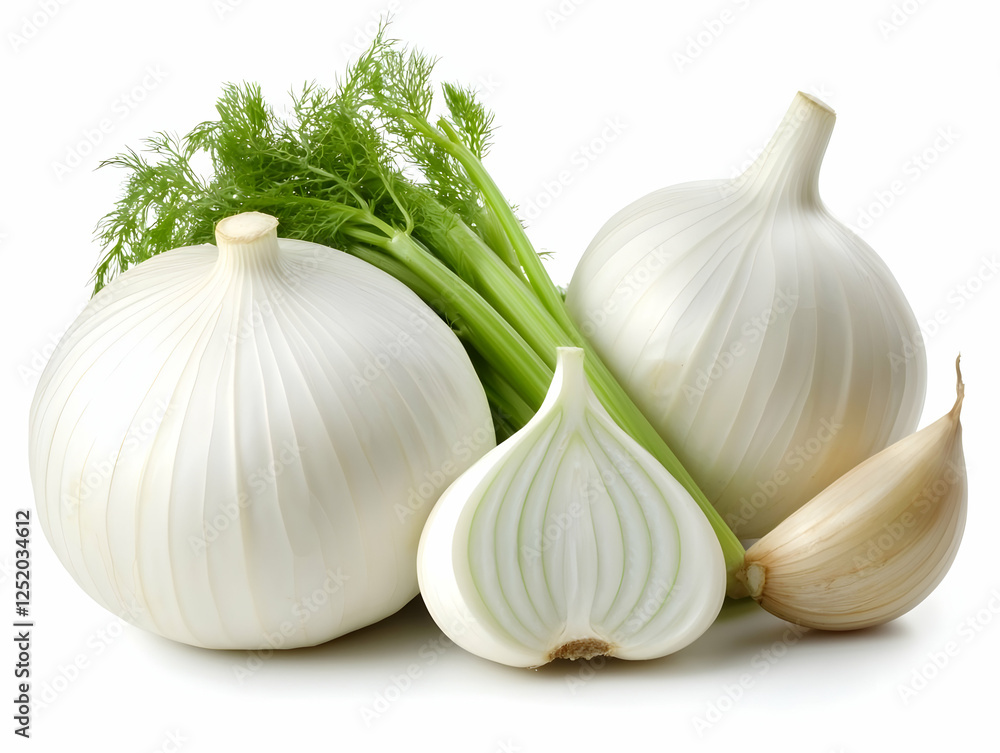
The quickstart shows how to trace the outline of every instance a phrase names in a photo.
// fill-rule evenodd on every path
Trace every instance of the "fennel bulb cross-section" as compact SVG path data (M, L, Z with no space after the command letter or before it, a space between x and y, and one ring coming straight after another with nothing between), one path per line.
M758 538L846 471L916 429L925 393L926 365L917 322L890 270L866 243L831 215L819 197L818 175L836 116L825 104L799 93L764 152L746 172L735 179L689 183L658 190L612 216L590 244L575 271L566 298L568 309L601 357L657 429L734 532L742 538Z
M41 527L60 560L84 590L106 608L144 629L195 646L236 649L283 648L318 644L388 616L417 595L415 554L422 524L444 486L496 443L485 393L458 338L414 293L385 273L349 255L317 244L277 238L276 219L257 212L222 219L216 230L217 244L174 249L139 264L103 288L65 334L41 377L30 414L30 467Z
M592 392L584 372L584 350L560 347L552 385L540 410L526 426L478 461L443 493L424 528L418 553L418 575L423 599L436 622L454 642L478 656L511 666L534 667L558 658L578 659L606 655L629 659L651 659L677 651L699 637L717 617L726 591L726 569L720 542L690 494L645 450L619 428Z

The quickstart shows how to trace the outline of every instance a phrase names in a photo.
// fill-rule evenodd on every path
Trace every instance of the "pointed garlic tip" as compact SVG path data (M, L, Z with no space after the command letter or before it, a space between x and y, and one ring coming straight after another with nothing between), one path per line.
M216 244L219 249L219 262L225 265L260 264L269 262L276 258L279 252L277 237L278 220L274 217L260 212L246 212L221 219L215 227Z
M805 202L819 202L818 181L822 161L837 118L834 110L816 97L800 91L795 96L778 127L762 153L746 171L734 181L738 185L751 185L766 198L788 197Z
M956 359L956 375L957 379L956 394L956 400L951 412L955 414L956 421L958 422L965 393L965 386L962 377L960 365L960 361L961 355L959 354Z
M454 642L476 655L511 666L535 667L554 660L613 656L624 659L656 658L677 651L696 639L712 624L722 605L726 580L725 562L717 536L692 497L666 469L618 426L593 394L585 375L583 349L560 348L556 371L543 405L527 425L480 460L445 491L433 509L422 534L417 559L421 594L434 620Z
M927 427L899 441L852 469L749 548L741 576L754 599L775 615L804 626L827 630L848 630L874 626L895 619L919 604L943 579L955 557L964 531L968 491L959 417L965 390L957 360L957 399L951 411Z

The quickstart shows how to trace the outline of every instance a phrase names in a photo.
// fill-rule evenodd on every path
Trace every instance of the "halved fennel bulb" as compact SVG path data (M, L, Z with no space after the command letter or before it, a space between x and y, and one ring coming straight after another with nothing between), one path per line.
M276 238L276 219L255 212L224 219L217 227L217 244L181 248L153 257L113 281L96 296L62 338L38 384L30 415L30 468L40 523L59 559L82 588L104 607L146 630L195 646L235 649L286 648L318 644L391 615L417 594L415 555L422 525L442 488L496 443L485 393L458 338L415 294L390 276L350 255L316 244Z
M734 532L742 538L758 538L850 469L917 428L926 388L925 356L917 322L894 276L872 249L829 213L819 196L818 175L836 116L816 98L798 94L765 151L739 178L683 184L657 191L633 203L611 218L592 241L575 271L565 299L571 315Z
M725 564L719 540L689 493L648 453L618 427L591 391L585 375L583 349L559 348L555 375L542 407L526 426L478 461L443 493L424 528L418 553L418 573L423 599L439 627L457 644L479 656L510 666L534 667L558 658L576 659L607 655L628 659L649 659L675 652L699 637L712 624L722 605L726 584Z

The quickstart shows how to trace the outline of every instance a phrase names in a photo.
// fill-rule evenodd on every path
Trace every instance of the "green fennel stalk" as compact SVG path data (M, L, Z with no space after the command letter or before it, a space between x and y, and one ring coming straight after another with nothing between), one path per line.
M490 400L499 439L522 427L541 404L553 376L557 346L585 347L588 377L596 394L617 422L680 481L703 509L723 547L733 596L746 594L732 576L743 562L744 549L669 448L579 332L518 219L482 163L491 137L492 117L469 90L448 84L443 87L448 116L431 119L433 61L385 39L384 29L334 91L308 84L292 97L292 113L281 118L267 105L257 85L227 85L217 104L218 120L202 123L181 140L163 133L145 141L151 160L131 150L104 163L129 170L122 197L97 228L105 253L95 272L95 293L117 274L155 254L181 246L212 242L215 223L227 215L255 209L278 217L280 235L336 247L372 263L408 285L452 326L467 348ZM207 157L212 171L204 177L195 166Z

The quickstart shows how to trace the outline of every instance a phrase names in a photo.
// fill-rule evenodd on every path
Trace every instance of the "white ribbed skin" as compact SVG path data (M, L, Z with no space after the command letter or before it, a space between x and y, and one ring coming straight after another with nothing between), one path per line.
M441 489L495 443L485 394L457 337L411 291L384 273L339 251L300 241L276 240L274 230L258 240L182 248L156 256L122 275L98 294L63 337L41 377L30 413L30 465L40 523L56 554L84 590L105 607L145 629L191 645L220 648L294 647L318 644L388 616L416 595L415 555L421 526Z
M615 215L592 241L575 272L567 293L567 307L603 358L739 537L758 538L847 470L917 428L926 386L925 358L916 319L890 271L870 247L831 215L818 196L818 173L835 119L829 108L800 93L764 153L744 175L734 180L683 184L651 193Z
M486 659L513 666L534 667L555 659L610 655L625 659L650 659L676 652L700 636L715 620L725 596L725 563L718 539L692 497L655 459L617 426L585 382L582 349L561 348L553 383L541 408L527 425L480 460L443 493L426 524L418 553L418 573L423 600L440 628L458 645Z

